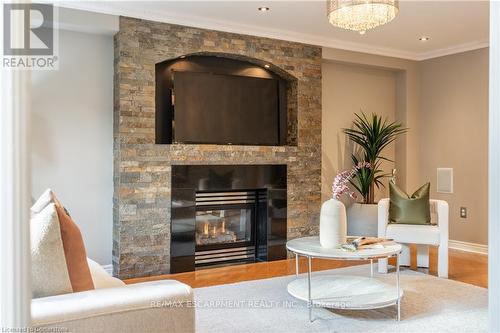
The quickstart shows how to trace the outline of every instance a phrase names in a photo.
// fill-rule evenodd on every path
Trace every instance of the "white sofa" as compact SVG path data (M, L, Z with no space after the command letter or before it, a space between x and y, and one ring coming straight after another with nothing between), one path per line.
M448 223L449 207L446 201L430 199L431 219L432 225L389 224L389 206L390 200L387 198L379 201L378 206L378 237L391 239L403 244L403 249L400 258L400 265L405 266L410 266L410 252L408 244L417 244L417 267L429 267L429 245L438 246L438 277L448 278L448 236L449 238ZM378 265L380 273L387 273L387 259L380 259Z
M195 319L192 288L175 280L166 280L126 285L122 281L111 276L98 264L89 259L89 265L96 290L32 299L32 327L37 328L61 328L69 332L131 332L135 333L148 332L155 332L184 333L195 332Z

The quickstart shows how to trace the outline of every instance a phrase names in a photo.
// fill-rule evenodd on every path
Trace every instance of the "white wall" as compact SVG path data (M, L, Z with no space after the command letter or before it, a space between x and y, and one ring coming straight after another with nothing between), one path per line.
M81 229L89 256L102 264L111 264L112 236L112 206L113 184L112 174L113 64L113 36L66 31L60 31L59 40L59 71L33 71L32 82L32 194L35 199L48 187L53 189Z

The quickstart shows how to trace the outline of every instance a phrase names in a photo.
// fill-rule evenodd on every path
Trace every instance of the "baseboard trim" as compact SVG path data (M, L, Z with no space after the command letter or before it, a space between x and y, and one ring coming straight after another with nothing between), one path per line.
M108 274L112 275L113 273L113 265L111 264L107 264L109 265L102 265L102 267Z
M483 244L479 244L473 243L454 240L449 240L449 248L468 252L483 254L488 254L488 246Z

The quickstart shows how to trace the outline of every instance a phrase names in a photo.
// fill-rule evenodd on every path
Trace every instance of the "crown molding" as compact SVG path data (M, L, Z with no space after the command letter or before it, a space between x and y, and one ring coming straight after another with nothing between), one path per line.
M391 57L417 61L425 60L446 55L463 52L486 47L488 46L488 41L480 41L421 53L411 52L390 48L379 47L331 38L323 38L312 35L293 31L277 29L267 29L256 26L211 19L203 17L195 16L163 11L152 11L145 8L139 9L132 9L120 6L117 2L91 2L59 1L55 3L61 7L119 16L128 16L134 18L193 27L198 28L228 32L282 40L307 44L318 46Z
M483 48L489 47L489 40L484 40L482 41L477 41L469 43L453 46L448 48L444 48L422 53L417 54L416 60L420 61L450 55L470 51Z
M108 15L100 13L93 13L91 18L92 24L88 24L89 20L88 12L84 12L79 10L75 10L64 8L58 8L58 28L61 30L73 31L86 33L107 35L112 36L119 31L119 18L115 15Z

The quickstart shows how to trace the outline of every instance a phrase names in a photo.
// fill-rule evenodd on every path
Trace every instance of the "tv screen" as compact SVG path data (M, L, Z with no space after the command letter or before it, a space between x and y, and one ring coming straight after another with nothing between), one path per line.
M174 97L174 110L173 141L180 143L197 143L259 145L280 145L280 106L279 79L231 75L202 72L175 71L173 75Z

